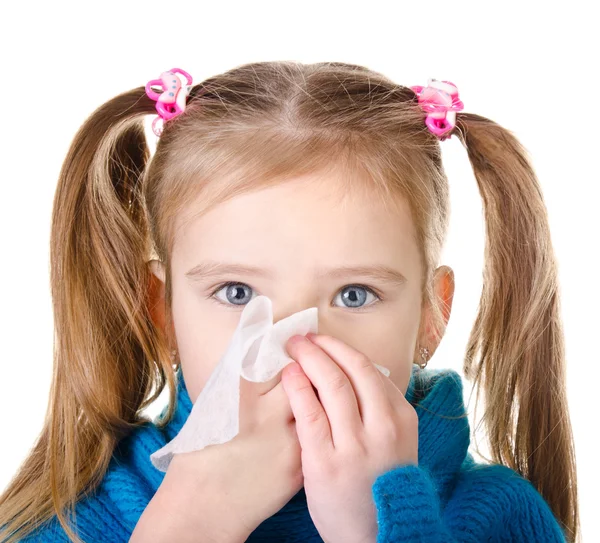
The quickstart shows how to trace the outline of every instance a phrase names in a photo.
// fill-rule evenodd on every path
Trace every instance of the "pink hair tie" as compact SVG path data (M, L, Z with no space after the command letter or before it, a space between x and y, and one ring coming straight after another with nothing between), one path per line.
M464 109L464 104L459 98L457 87L452 83L448 81L439 81L435 79L429 79L426 87L420 86L414 86L410 87L418 96L418 100L422 110L428 114L426 118L425 122L430 131L442 141L452 136L443 136L454 128L456 123L456 112Z
M163 126L157 128L156 124L160 119L162 125L166 121L180 114L185 110L186 104L186 100L192 85L192 76L183 70L178 68L174 68L169 71L163 72L159 79L149 80L145 87L146 93L149 98L156 101L156 109L159 115L154 120L152 124L153 132L158 136L162 135ZM153 85L162 87L163 92L159 94L150 88ZM182 84L181 79L176 74L177 72L186 78L187 86Z

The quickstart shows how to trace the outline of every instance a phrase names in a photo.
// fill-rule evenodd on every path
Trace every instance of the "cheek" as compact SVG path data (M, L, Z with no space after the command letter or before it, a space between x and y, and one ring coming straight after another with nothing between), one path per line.
M212 311L206 307L206 302L200 302L191 295L173 299L173 322L181 366L186 386L191 399L194 403L225 352L239 320L239 315L222 311Z
M192 401L194 403L208 380L220 361L227 348L229 336L208 327L199 326L181 334L181 343L179 343L179 355L186 385Z
M414 356L414 349L418 333L418 318L400 318L396 316L381 321L375 326L369 328L368 333L364 331L349 343L368 356L373 362L386 367L391 371L390 378L398 387L397 376L411 370Z
M390 378L394 384L402 393L405 397L412 371L412 363L403 368L398 372L394 375L390 375Z

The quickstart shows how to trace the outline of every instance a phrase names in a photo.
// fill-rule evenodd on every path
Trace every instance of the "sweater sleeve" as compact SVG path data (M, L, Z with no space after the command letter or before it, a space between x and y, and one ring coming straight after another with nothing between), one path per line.
M373 496L378 512L379 529L376 543L437 543L441 541L448 543L490 541L512 541L516 543L535 541L543 541L547 543L566 543L565 535L547 503L530 482L509 468L501 465L491 465L461 475L451 499L443 510L432 478L426 469L413 465L399 467L380 476L373 485Z
M515 543L526 543L537 540L549 543L566 543L565 533L555 517L550 507L531 482L519 476L512 479L513 497L511 515L505 524L510 532L510 540Z
M431 476L421 467L414 465L406 465L394 469L383 474L377 478L373 486L373 497L378 513L379 530L376 543L390 543L394 542L415 543L438 543L442 541L449 543L453 543L457 541L451 534L442 520L439 500Z
M71 529L86 543L127 543L143 510L152 496L152 492L145 482L134 470L127 466L115 463L105 476L100 486L91 494L76 503L75 526ZM50 542L71 543L55 514L51 519L43 524L21 541L28 543L41 543Z
M82 502L83 507L76 507L76 524L71 528L84 543L93 543L102 541L104 543L125 543L129 541L132 530L123 524L116 511L112 511L100 501L98 497L94 497ZM70 543L71 541L58 521L55 514L50 520L39 526L25 538L18 540L24 543Z

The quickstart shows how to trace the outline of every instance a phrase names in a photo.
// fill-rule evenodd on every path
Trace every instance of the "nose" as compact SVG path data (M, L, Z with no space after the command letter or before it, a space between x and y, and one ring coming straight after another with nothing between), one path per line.
M310 294L308 293L301 297L296 297L295 299L282 302L272 302L273 316L273 322L274 324L295 314L312 308L319 308L319 298L316 292Z

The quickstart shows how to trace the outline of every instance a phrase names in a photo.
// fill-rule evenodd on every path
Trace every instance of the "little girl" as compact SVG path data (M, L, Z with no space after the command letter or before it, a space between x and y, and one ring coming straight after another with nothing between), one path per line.
M579 526L574 448L566 398L564 338L559 316L557 272L541 189L523 148L510 132L487 118L465 112L453 83L430 80L427 87L403 87L364 67L340 63L267 62L244 65L195 85L187 72L174 68L148 84L117 96L96 110L76 134L60 174L52 218L51 279L57 341L49 409L38 442L0 499L0 541L151 542L174 541L325 541L332 543L531 541L577 541ZM174 457L165 474L154 467L149 456L176 436L223 352L252 293L272 299L275 321L312 306L318 307L319 335L289 338L286 348L292 360L274 381L251 384L241 379L240 433L232 441ZM449 190L441 159L440 142L455 134L466 148L483 199L487 234L483 293L464 361L464 375L486 394L485 424L493 459L477 464L469 452L470 434L460 375L451 370L425 368L446 330L455 289L452 269L438 265L449 222ZM141 414L168 387L169 403L155 424ZM159 138L154 156L149 155L144 126L146 116L159 112L151 128ZM390 369L389 377L376 370L375 363Z

